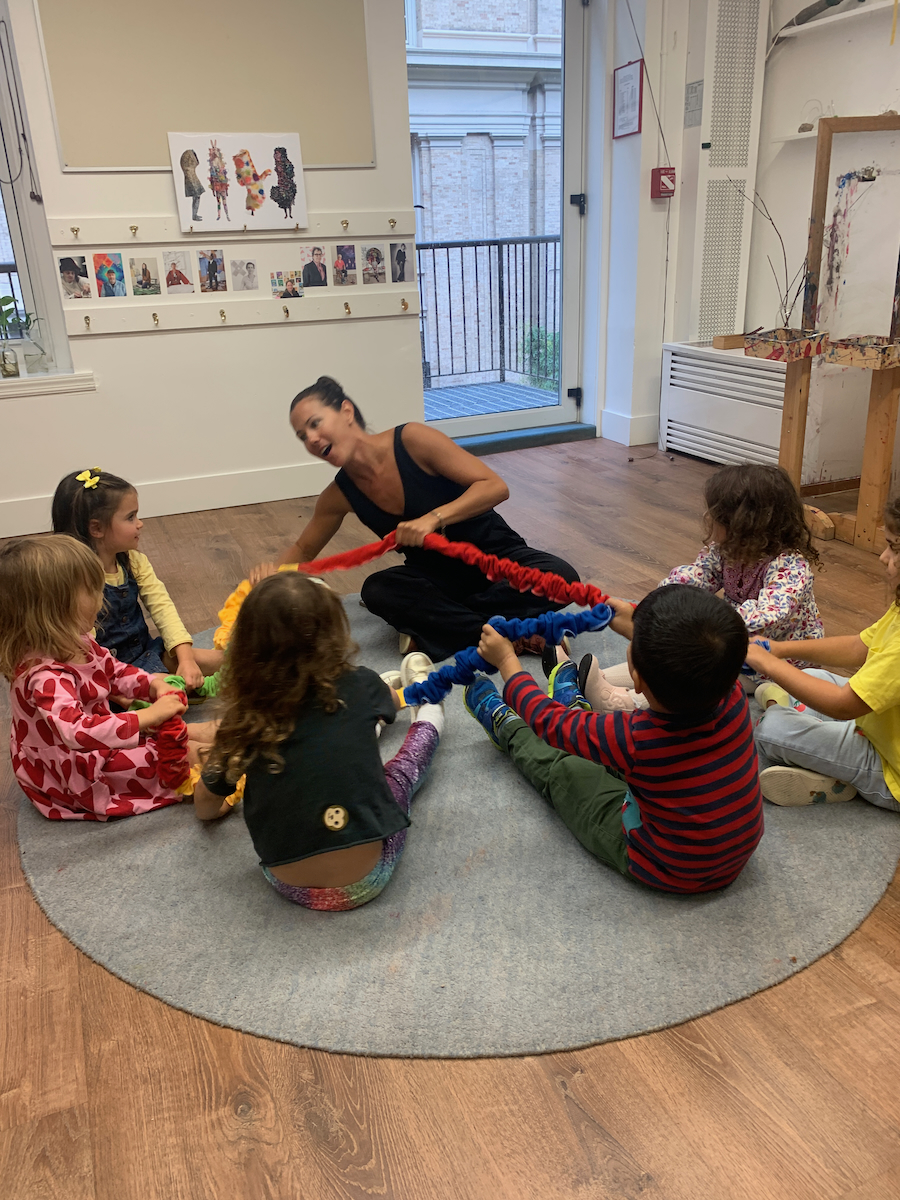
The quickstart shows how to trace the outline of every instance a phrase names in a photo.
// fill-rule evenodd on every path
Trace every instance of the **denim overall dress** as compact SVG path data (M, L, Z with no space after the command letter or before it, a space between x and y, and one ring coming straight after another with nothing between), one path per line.
M126 562L123 566L125 576L124 583L119 586L108 583L104 584L104 607L97 620L96 641L120 661L133 665L149 673L166 673L167 669L161 660L166 647L161 637L152 638L140 606L138 586L129 566Z

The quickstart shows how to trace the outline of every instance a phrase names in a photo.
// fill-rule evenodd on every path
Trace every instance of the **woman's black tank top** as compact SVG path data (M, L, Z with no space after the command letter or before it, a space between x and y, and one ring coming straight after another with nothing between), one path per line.
M404 509L402 515L386 513L362 492L342 468L334 479L359 519L381 539L394 530L400 522L413 520L452 502L466 490L465 486L439 475L430 475L417 465L404 446L402 436L404 424L394 428L394 453L404 494ZM470 542L486 553L503 556L526 545L525 541L491 508L485 513L447 527L442 531L448 540ZM409 564L429 575L438 574L443 575L454 561L437 554L414 547L405 547L403 551Z

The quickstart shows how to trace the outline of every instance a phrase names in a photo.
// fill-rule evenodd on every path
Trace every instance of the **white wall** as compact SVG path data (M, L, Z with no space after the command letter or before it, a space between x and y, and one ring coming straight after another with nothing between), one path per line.
M891 10L886 8L805 32L774 47L768 62L764 90L757 186L784 238L791 274L805 257L816 147L815 138L780 143L775 139L795 133L801 121L815 122L820 115L877 115L888 109L900 109L900 46L890 47ZM870 376L866 371L817 364L812 375L803 483L854 477L859 474ZM781 251L772 229L757 214L753 224L746 328L771 328L778 323L778 296L766 258L779 262ZM773 12L773 26L779 27L805 5L799 0L777 0ZM800 324L802 297L794 314L794 324ZM848 3L840 11L857 7Z
M642 134L615 140L611 138L612 69L642 56L624 0L609 0L606 13L591 5L591 81L588 174L589 218L601 221L600 240L589 230L586 241L585 354L598 353L596 375L586 362L586 379L602 401L599 425L603 436L630 446L657 440L662 342L670 337L677 277L676 263L681 200L683 107L690 13L690 0L632 0L632 8L671 161L678 173L680 187L671 201L650 200L650 171L667 162L648 86L644 80ZM669 266L667 279L667 220Z
M303 455L286 422L291 395L323 373L334 374L359 404L373 429L385 428L403 420L422 419L423 405L418 322L413 305L409 314L377 319L357 318L293 326L260 326L70 338L75 371L94 372L96 391L14 398L0 391L0 536L48 528L50 497L61 475L96 463L136 482L145 516L319 493L333 472ZM367 23L376 155L375 169L306 171L307 204L311 213L392 213L399 219L398 234L411 235L412 225L403 0L369 0ZM8 0L48 225L67 228L81 219L116 218L138 222L175 216L171 174L70 174L60 168L32 0ZM348 301L362 289L348 289Z

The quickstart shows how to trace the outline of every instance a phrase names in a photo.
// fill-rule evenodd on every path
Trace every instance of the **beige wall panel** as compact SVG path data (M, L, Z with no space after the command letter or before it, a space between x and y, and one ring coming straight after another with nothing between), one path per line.
M166 133L172 131L264 132L298 130L304 165L368 165L375 162L363 0L226 0L192 6L181 0L156 0L143 6L116 0L37 0L64 163L68 168L167 168L169 161Z

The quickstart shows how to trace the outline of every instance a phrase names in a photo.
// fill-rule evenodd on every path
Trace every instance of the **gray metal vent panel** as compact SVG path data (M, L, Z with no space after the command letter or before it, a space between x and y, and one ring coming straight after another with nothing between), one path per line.
M723 464L745 463L749 462L772 465L778 465L778 450L760 443L711 431L695 426L676 421L668 420L665 427L665 447Z
M759 0L719 0L711 113L709 165L713 168L747 168L753 115L753 100L759 13Z
M744 231L746 201L740 187L728 180L710 180L707 186L699 313L698 340L706 341L722 331L730 331L735 327L742 266L741 254Z

